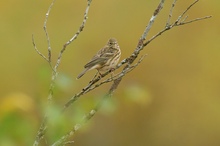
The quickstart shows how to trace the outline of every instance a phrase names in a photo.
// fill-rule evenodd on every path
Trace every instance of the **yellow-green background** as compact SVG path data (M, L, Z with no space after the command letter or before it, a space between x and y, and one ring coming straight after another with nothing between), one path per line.
M190 19L210 15L214 18L175 28L161 36L146 47L142 54L149 54L137 68L124 78L113 97L85 127L72 138L78 146L136 146L220 146L220 140L220 43L220 9L218 0L213 1L202 0L187 13ZM39 50L46 55L47 47L43 26L46 12L50 2L44 0L32 1L28 0L16 1L1 1L0 12L0 67L1 71L0 76L0 144L5 146L32 145L38 129L47 98L48 89L50 80L50 69L47 63L33 50L31 35L34 34L36 43ZM99 101L102 95L106 93L110 84L96 90L81 98L60 118L57 109L65 103L71 96L80 91L96 71L89 72L81 80L74 80L83 68L84 64L105 44L108 38L113 37L117 38L122 51L122 58L127 57L134 49L159 0L142 0L136 1L128 0L93 0L89 14L89 18L85 28L78 38L67 49L63 56L59 70L60 75L57 82L54 100L56 106L51 110L52 118L48 131L49 144L68 130L85 113ZM51 12L48 22L48 30L51 40L52 52L52 60L54 64L59 51L64 43L76 32L82 21L86 1L57 0ZM172 1L168 0L150 32L149 36L153 35L164 27ZM173 14L173 22L177 17L192 1L179 0ZM44 139L42 145L46 145Z

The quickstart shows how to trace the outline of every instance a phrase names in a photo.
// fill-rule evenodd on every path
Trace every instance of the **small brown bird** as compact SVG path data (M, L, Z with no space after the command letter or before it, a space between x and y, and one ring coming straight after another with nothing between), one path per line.
M101 73L99 72L107 71L114 68L117 64L119 60L121 55L121 51L116 39L112 38L110 38L105 46L97 52L95 56L93 56L91 60L84 66L85 69L78 75L77 79L81 78L86 72L93 69L97 69L100 75Z

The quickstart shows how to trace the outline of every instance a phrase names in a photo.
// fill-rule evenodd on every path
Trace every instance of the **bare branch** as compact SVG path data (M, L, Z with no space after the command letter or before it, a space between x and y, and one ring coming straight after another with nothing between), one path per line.
M57 69L61 61L62 55L64 51L65 51L67 46L73 42L79 35L83 30L87 21L88 17L88 14L89 10L92 0L87 0L87 5L84 15L83 21L77 32L73 35L73 37L64 44L62 49L59 54L56 64L54 68L54 70L58 70Z
M155 18L156 18L163 7L165 0L161 0L161 1L158 6L157 9L156 8L147 26L146 27L145 31L144 31L143 35L142 35L140 40L144 41L146 39L147 35L151 28L155 20Z
M51 49L52 51L51 47L49 35L47 29L47 23L49 15L53 5L54 5L54 4L56 0L53 0L50 6L49 7L47 12L46 15L43 28L44 28L45 33L47 41L48 47L48 58L49 64L51 61Z
M48 59L43 55L41 55L41 54L36 48L36 46L34 42L33 35L32 38L35 49L38 53L39 54L49 63L51 68L52 68L53 71L52 76L49 92L47 106L47 110L48 108L49 110L52 101L54 85L54 82L56 78L57 74L57 72L55 72L51 64L51 48L49 35L47 31L47 26L46 28L48 18L52 7L54 4L56 0L53 0L47 11L44 23L44 28L43 26L47 40L48 48ZM34 142L33 146L38 146L41 140L44 137L46 129L47 129L47 120L49 116L48 114L48 110L45 113L45 114L42 121L39 129L37 133L37 135Z
M179 23L178 26L187 24L192 23L196 21L198 21L211 18L213 16L206 16L204 17L198 18L185 22L184 23L185 20Z
M43 55L37 48L36 43L35 45L34 35L32 33L32 43L36 52L48 62L50 61L46 58L47 57Z
M171 19L173 11L174 8L177 1L178 0L174 0L171 7L169 15L167 21L166 26L167 28L170 24Z

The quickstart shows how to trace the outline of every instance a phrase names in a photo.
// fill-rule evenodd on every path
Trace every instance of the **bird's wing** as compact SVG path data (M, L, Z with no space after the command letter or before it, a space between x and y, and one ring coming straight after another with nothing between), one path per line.
M104 47L97 52L95 56L93 56L93 58L83 67L88 68L95 66L93 65L99 65L97 64L101 65L105 64L109 58L113 57L115 53L115 50L111 48L108 47L110 46L106 46Z
M94 58L83 67L86 68L90 68L98 64L101 65L105 64L108 59L109 58L101 57L97 57L95 58Z

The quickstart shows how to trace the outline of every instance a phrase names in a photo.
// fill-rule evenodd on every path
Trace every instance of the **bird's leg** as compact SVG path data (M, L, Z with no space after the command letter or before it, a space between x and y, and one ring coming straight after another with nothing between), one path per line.
M113 81L114 72L115 68L111 68L109 71L111 72L111 78Z
M101 78L104 76L98 71L100 70L97 70L100 76L98 77Z

